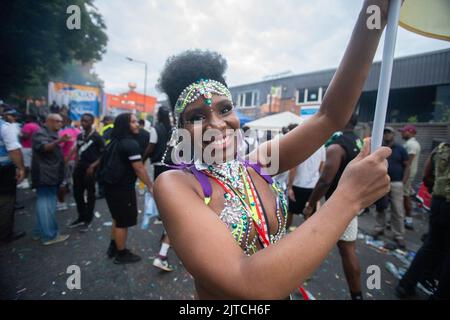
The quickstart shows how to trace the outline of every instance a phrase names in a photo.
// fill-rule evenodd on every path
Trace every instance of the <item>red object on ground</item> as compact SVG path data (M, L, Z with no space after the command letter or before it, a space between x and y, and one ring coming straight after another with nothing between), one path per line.
M420 202L426 210L430 210L431 204L431 199L432 197L424 183L422 182L417 193L416 197Z

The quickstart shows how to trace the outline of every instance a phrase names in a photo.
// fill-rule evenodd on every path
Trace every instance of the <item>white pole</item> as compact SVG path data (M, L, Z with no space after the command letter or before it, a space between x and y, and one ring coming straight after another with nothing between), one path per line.
M382 144L383 134L385 124L389 93L392 71L395 47L401 3L401 0L390 0L387 24L386 29L381 69L375 112L372 134L371 147L372 152L379 148Z

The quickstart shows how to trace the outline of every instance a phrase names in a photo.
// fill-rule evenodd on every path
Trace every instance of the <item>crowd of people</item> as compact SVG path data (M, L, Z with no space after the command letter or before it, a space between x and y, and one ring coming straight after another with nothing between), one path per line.
M401 129L404 146L395 142L395 130L389 126L384 129L383 146L376 150L370 150L370 139L360 139L355 132L357 120L354 110L373 60L383 28L368 30L364 16L369 2L365 4L340 65L327 90L318 113L302 124L289 126L278 136L268 135L266 141L259 144L257 140L239 135L240 121L234 110L233 99L225 80L226 60L216 52L196 50L187 51L168 59L159 78L158 88L167 95L171 109L160 107L156 124L148 133L134 113L121 113L114 120L106 116L100 133L94 128L95 116L86 113L81 116L79 129L72 128L70 120L53 105L42 126L30 117L21 130L17 124L17 115L14 110L5 109L0 124L1 215L0 238L8 243L25 235L14 230L14 209L17 183L22 183L29 171L32 188L36 189L36 228L34 237L46 246L66 241L70 235L60 233L55 213L66 208L65 197L70 188L75 199L78 217L68 226L88 233L94 214L97 183L100 197L104 197L112 217L111 235L106 254L116 264L137 263L142 258L127 248L129 228L137 225L138 211L136 184L138 178L155 200L164 226L160 251L152 265L166 271L174 270L167 260L168 248L173 247L185 268L194 278L197 296L202 299L288 299L298 287L305 300L309 297L301 285L320 265L333 247L338 247L351 298L357 300L363 299L360 265L356 251L359 215L375 203L376 223L373 236L380 237L389 226L394 238L394 248L406 249L405 228L413 229L410 200L412 184L417 174L421 146L415 138L416 128L410 124ZM440 144L431 154L425 168L425 180L433 195L428 236L395 290L400 297L411 297L418 282L431 273L439 282L431 297L435 299L448 299L450 295L450 140ZM172 156L182 142L195 151L188 162L179 162ZM387 2L380 1L382 19L384 27L387 19ZM292 225L293 215L304 215L305 220L298 228ZM154 164L154 178L150 179L146 165L147 158ZM390 202L392 210L389 225L384 217ZM274 161L278 163L273 174L266 173ZM209 163L205 151L215 156L216 162ZM206 141L204 137L211 129L216 133ZM184 142L181 132L189 133L189 140Z
M96 200L105 197L113 220L110 243L106 254L117 264L139 262L141 257L127 249L126 242L129 228L137 224L137 202L135 190L137 177L146 187L148 192L153 193L153 181L164 172L172 169L163 158L167 150L173 129L170 109L163 107L159 109L156 125L149 130L145 129L145 121L130 113L121 114L116 119L106 115L102 121L103 125L99 133L95 128L93 115L85 113L81 117L77 128L69 118L56 113L49 113L41 125L33 115L26 115L21 127L18 123L20 116L16 110L6 107L2 113L0 146L1 156L1 237L3 242L10 242L22 238L26 233L14 231L14 210L16 203L16 187L25 188L32 187L36 192L36 226L33 237L44 245L50 245L66 241L70 235L60 233L55 212L69 209L65 197L71 191L75 200L78 217L66 227L78 228L80 232L88 232L93 219ZM346 168L362 151L364 143L356 134L357 117L354 113L343 130L334 133L330 139L300 164L274 178L287 198L286 230L291 233L298 227L292 225L293 215L302 215L306 222L321 208L321 199L331 199ZM448 259L445 255L448 220L448 180L443 179L450 169L441 163L449 156L449 143L439 146L431 155L425 167L425 180L430 190L434 189L430 231L410 268L397 287L397 294L401 297L412 297L417 283L429 279L428 288L432 287L431 280L439 277L440 289L432 288L443 297L448 297ZM418 163L421 147L415 136L418 131L414 125L407 125L399 130L406 143L400 144L394 141L395 130L389 126L384 129L383 145L391 149L391 154L387 157L390 192L375 202L376 220L373 236L380 237L387 228L391 228L396 248L406 249L404 238L405 228L414 230L411 218L411 196L414 192L412 184L418 172ZM360 265L356 251L356 242L358 230L358 218L356 214L351 220L337 242L344 272L352 299L362 300L361 275ZM166 271L172 271L173 267L168 262L167 256L171 243L165 229L161 239L160 252L153 262L154 266ZM256 133L244 128L244 144L247 156L262 144ZM280 139L299 126L291 123L272 139ZM154 178L150 179L145 164L148 158L154 167ZM386 224L385 213L390 203L390 223ZM442 274L436 276L436 269Z
M158 113L158 124L145 130L145 120L137 120L136 116L131 114L119 115L116 119L108 115L103 117L100 132L95 129L95 117L87 112L81 116L79 121L74 121L54 105L41 123L33 114L23 116L15 109L6 105L2 105L1 124L1 208L0 239L2 243L8 243L24 237L26 232L14 230L14 212L19 206L16 200L17 189L32 189L36 194L36 222L32 239L41 241L43 245L51 245L66 241L70 235L61 233L56 218L56 212L68 210L67 195L71 192L76 204L77 217L66 227L70 229L78 229L80 233L89 232L93 220L96 201L105 197L113 218L113 225L111 235L111 245L107 252L108 257L114 258L114 264L136 262L141 259L125 248L126 238L128 228L135 225L137 217L136 197L134 190L137 175L151 191L152 183L143 164L149 158L155 167L153 180L166 169L160 162L172 128L169 109L161 107ZM161 249L153 265L166 271L172 271L173 267L168 263L167 256L170 245L168 236L164 233L161 240ZM100 175L100 162L106 163L113 152L113 173L108 172L107 165ZM122 175L112 183L111 177L118 174ZM120 163L124 163L122 172L117 171Z

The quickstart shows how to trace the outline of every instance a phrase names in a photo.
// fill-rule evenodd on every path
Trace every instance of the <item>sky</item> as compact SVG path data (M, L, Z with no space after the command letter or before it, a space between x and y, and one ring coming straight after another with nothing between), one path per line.
M362 0L164 0L135 0L131 1L109 0L96 0L94 3L105 20L109 40L106 53L101 61L95 64L94 70L105 82L106 91L110 93L120 93L128 91L128 82L137 83L137 91L144 92L144 65L128 61L126 57L147 62L148 67L147 78L147 93L164 100L164 95L156 90L155 85L166 60L170 56L191 49L206 49L220 52L229 61L226 76L229 87L261 81L264 77L288 71L297 74L333 68L337 67L349 40L355 23L362 6ZM426 38L400 28L398 32L395 57L399 57L441 49L450 48L450 42ZM381 60L383 38L375 57L375 61Z

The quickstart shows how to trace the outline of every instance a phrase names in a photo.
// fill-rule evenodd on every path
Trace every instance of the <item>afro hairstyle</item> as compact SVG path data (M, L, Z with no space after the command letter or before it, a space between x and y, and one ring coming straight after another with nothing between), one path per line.
M224 76L227 66L227 62L223 56L216 52L208 51L198 50L189 50L168 58L158 80L157 88L168 96L172 111L181 92L188 86L200 79L208 79L215 80L227 86Z

